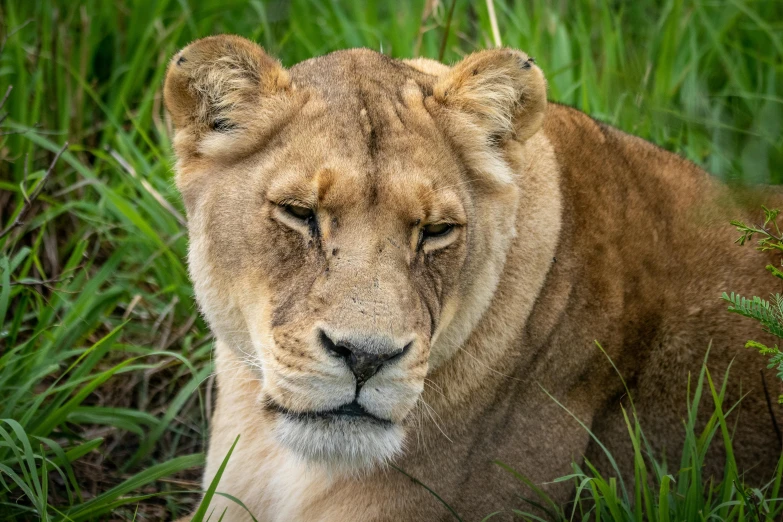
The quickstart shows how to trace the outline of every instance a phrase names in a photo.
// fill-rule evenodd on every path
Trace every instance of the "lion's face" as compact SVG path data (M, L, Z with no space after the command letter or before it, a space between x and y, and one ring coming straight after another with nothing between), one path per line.
M402 439L402 426L423 388L433 335L440 324L444 305L457 293L466 257L475 204L464 182L465 172L431 123L422 120L422 134L406 132L390 106L364 108L358 98L350 97L342 103L329 103L312 96L299 114L253 157L224 169L200 187L205 223L201 231L206 248L192 249L190 262L195 274L203 270L226 297L226 304L217 308L213 297L198 296L202 307L219 336L229 336L263 380L262 404L277 420L279 434L287 444L315 459L330 459L338 452L360 460L398 450ZM422 117L415 109L404 109L403 119ZM247 331L249 340L232 334L232 330ZM230 315L231 324L221 328L224 313ZM347 453L341 445L354 439L353 446Z
M229 36L197 41L174 58L167 80L166 101L177 128L178 183L187 205L191 238L190 265L199 304L218 338L230 345L263 383L258 407L266 412L280 442L307 459L346 469L358 469L388 459L400 451L428 372L448 360L487 307L514 230L517 194L502 154L511 137L528 132L514 114L530 107L506 78L502 95L513 98L504 119L478 112L469 96L472 77L506 68L544 83L540 74L521 53L511 52L470 63L466 71L448 70L440 77L366 50L340 52L302 63L287 72L247 41Z

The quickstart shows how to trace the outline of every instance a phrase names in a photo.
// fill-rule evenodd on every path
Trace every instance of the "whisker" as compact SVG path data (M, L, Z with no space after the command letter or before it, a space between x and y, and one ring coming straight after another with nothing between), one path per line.
M443 397L445 398L446 397L441 388L434 383L430 379L424 378L424 386L428 386Z
M426 411L433 423L438 429L444 437L448 440L453 443L453 440L446 434L438 423L435 419L432 414L438 415L439 419L440 417L434 409L427 404L424 400L420 398L420 402L428 409Z

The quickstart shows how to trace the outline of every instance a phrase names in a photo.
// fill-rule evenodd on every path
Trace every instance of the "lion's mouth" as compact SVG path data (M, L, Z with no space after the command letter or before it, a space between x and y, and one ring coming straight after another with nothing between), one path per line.
M322 419L356 418L386 424L393 424L392 421L378 417L369 412L355 400L330 410L299 412L293 411L284 407L272 400L267 400L264 405L265 409L284 415L289 418L304 421Z
M265 410L276 415L272 428L275 437L280 444L307 461L324 464L334 471L352 473L386 462L402 451L405 434L404 427L397 423L374 415L355 400L332 409L300 412L289 410L268 397L263 405Z

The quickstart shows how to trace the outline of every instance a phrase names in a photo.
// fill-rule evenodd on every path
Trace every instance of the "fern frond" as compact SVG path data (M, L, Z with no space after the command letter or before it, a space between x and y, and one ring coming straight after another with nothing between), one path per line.
M772 265L771 264L766 266L766 269L774 276L780 279L783 279L783 272ZM783 250L783 245L781 245L779 249Z
M779 293L777 293L772 296L772 300L777 308L778 316L782 318L783 318L783 296Z
M769 347L763 344L753 340L749 340L745 345L745 348L751 348L756 350L762 355L775 355L780 353L777 346Z
M755 295L751 300L733 292L729 295L724 292L721 298L730 303L728 310L746 317L754 319L760 323L765 331L779 338L783 339L783 319L779 314L780 310L773 307L769 302Z
M769 369L777 369L778 373L777 374L779 378L783 379L783 352L779 351L770 358L770 362L768 366Z

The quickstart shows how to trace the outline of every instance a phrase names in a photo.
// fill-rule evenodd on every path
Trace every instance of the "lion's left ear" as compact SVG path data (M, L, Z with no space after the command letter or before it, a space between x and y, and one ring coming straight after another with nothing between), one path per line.
M193 42L173 57L167 71L164 87L164 101L176 129L175 148L180 159L197 154L208 156L236 156L256 149L261 141L273 133L293 105L290 100L293 88L288 73L277 60L266 54L262 48L247 39L231 35L220 35L203 38Z
M480 128L489 140L500 142L510 138L524 142L539 130L543 122L547 104L545 79L541 69L534 64L534 60L521 51L509 49L497 49L478 52L470 55L454 66L437 81L433 89L433 97L444 106L458 111L468 116L471 123Z

